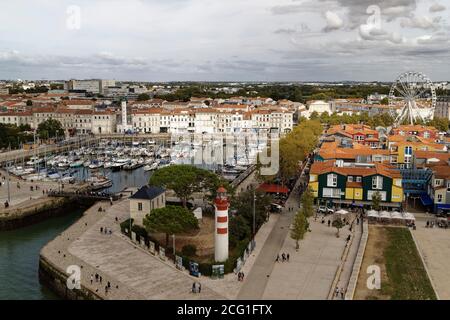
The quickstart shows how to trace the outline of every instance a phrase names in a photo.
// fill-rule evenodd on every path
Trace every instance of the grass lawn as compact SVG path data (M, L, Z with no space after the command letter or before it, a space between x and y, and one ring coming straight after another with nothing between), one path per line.
M387 276L387 283L382 284L382 293L389 296L395 300L427 300L431 299L435 300L436 296L419 255L413 239L408 229L404 228L385 228L384 232L387 238L386 246L384 249L384 258Z

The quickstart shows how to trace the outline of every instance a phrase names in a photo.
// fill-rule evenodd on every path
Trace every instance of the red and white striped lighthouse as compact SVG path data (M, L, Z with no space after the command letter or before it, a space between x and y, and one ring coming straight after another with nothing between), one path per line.
M228 215L229 203L225 187L220 187L217 191L217 195L215 201L214 200L215 206L215 261L220 262L225 262L228 258L229 245L228 224Z

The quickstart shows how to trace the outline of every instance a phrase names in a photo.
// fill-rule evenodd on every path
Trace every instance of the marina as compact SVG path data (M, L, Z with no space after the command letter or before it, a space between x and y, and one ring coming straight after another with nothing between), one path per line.
M65 184L86 183L90 185L91 190L102 190L112 193L117 193L132 185L142 185L147 182L152 172L160 168L176 164L186 164L195 165L215 172L227 180L232 181L250 166L256 163L257 154L267 147L267 143L261 140L251 141L253 140L236 141L227 144L220 140L210 139L204 139L200 141L173 139L169 142L161 142L157 143L153 140L141 139L137 141L123 141L115 139L102 139L95 143L79 144L77 148L61 153L46 153L42 156L31 156L30 158L18 157L8 162L4 169L10 174L22 180L33 182L57 182L61 187Z

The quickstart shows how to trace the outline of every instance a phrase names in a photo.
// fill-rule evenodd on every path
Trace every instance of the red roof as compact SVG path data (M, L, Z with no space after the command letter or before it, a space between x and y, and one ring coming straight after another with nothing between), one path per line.
M269 184L263 183L265 184L261 184L258 189L267 193L288 193L289 191L290 190L286 187L279 185L273 184Z

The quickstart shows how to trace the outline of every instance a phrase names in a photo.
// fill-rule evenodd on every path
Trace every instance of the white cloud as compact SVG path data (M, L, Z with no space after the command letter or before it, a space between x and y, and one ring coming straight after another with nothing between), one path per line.
M400 24L402 28L412 28L423 29L427 30L429 29L433 29L435 30L440 28L440 24L441 18L439 17L432 18L427 16L419 16L421 17L412 16L414 17L403 19Z
M325 28L324 27L324 31L329 32L329 31L338 30L342 28L344 24L343 20L339 17L339 15L331 11L327 11L325 14L326 22L327 24Z

